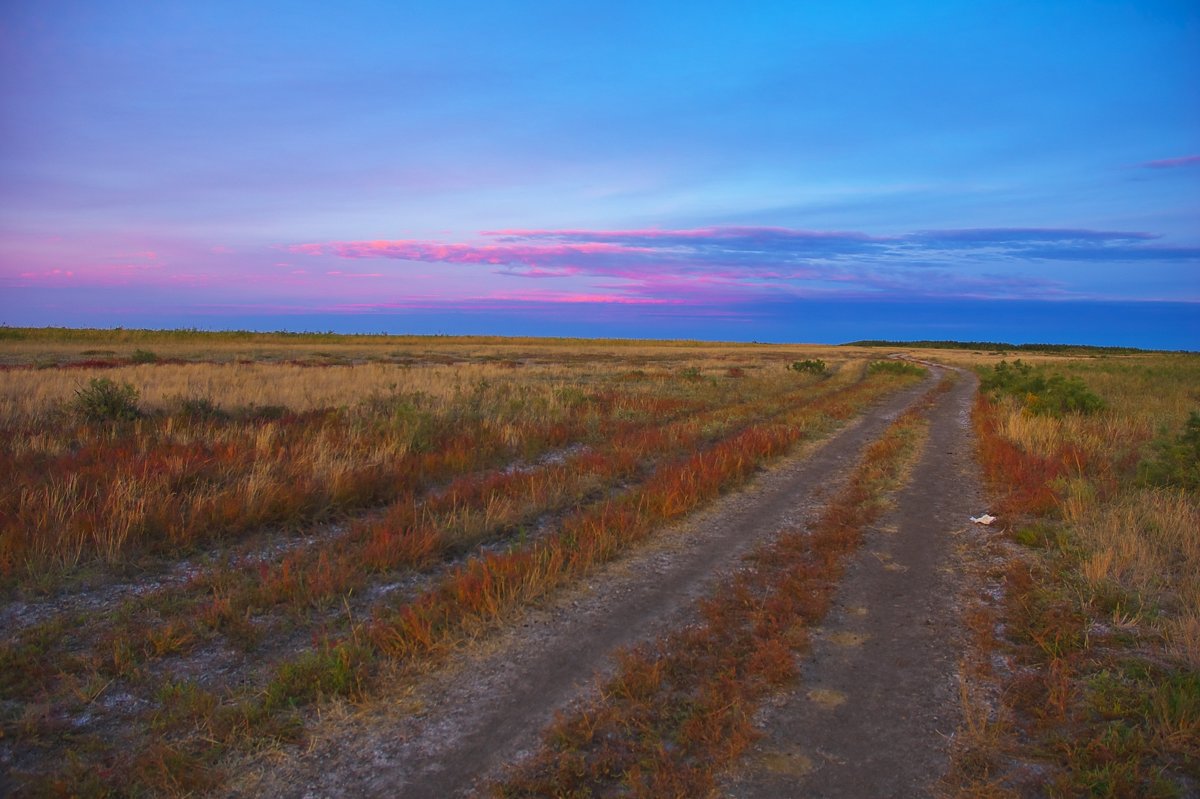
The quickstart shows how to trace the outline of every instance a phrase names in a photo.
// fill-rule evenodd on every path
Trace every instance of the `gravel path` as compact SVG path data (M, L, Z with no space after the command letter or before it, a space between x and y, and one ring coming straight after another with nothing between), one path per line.
M742 554L783 529L813 519L844 482L865 445L876 438L894 418L932 385L932 378L868 411L863 419L768 470L742 490L725 497L614 564L593 574L584 584L533 610L505 631L465 649L455 663L415 686L397 684L362 708L345 707L322 719L307 750L259 758L235 770L233 796L388 797L444 798L463 795L535 747L554 714L594 688L597 678L611 671L613 652L686 622L696 600L714 589L716 582L737 567Z

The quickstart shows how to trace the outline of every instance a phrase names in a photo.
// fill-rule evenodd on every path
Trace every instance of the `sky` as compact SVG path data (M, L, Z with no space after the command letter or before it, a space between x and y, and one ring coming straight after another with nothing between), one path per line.
M1077 343L1200 350L1200 4L1193 2L652 2L232 3L49 0L0 6L0 324L595 336L817 342L878 338Z

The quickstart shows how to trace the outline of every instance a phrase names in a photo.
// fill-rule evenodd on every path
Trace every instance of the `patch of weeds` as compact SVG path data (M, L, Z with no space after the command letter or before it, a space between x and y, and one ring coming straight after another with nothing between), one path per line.
M1164 749L1176 751L1191 761L1194 767L1200 770L1200 672L1193 670L1180 670L1173 673L1165 679L1159 680L1150 699L1148 716L1158 739L1162 742Z
M63 762L51 773L29 773L13 772L18 795L54 797L106 797L118 795L111 782L111 768L98 768L92 759L81 755L79 743L76 739L75 746L67 751Z
M4 700L31 696L45 687L47 682L63 664L54 652L54 646L66 630L66 623L60 618L36 625L0 645L0 698Z
M1192 411L1182 430L1173 440L1164 432L1152 445L1155 455L1139 464L1138 479L1142 485L1172 487L1177 487L1193 491L1200 490L1200 412Z
M159 359L156 353L148 350L138 349L132 353L130 360L134 364L150 364L157 363Z
M159 687L156 698L160 706L151 719L151 728L160 731L181 729L212 716L218 705L217 697L191 681L166 681Z
M1017 529L1013 534L1014 540L1026 547L1038 549L1046 548L1057 543L1057 530L1051 525L1038 522Z
M186 651L194 642L195 636L191 629L181 622L172 621L163 625L151 628L146 631L143 644L143 650L146 657L157 658Z
M1058 595L1054 591L1032 586L1014 601L1012 631L1019 642L1033 645L1048 660L1061 659L1086 648L1088 620L1071 601Z
M367 670L372 658L371 651L365 647L344 643L304 653L295 659L282 665L265 691L264 706L268 711L307 704L321 697L343 696L352 698L361 694Z
M684 380L695 381L700 380L702 375L699 367L691 366L693 367L687 367L681 370L680 375Z
M407 438L410 451L423 452L432 448L437 438L438 427L436 415L425 408L426 401L423 395L416 394L409 396L397 396L379 400L375 408L381 423L397 433L403 438Z
M1090 676L1087 681L1087 704L1090 712L1102 719L1108 720L1148 714L1148 696L1147 692L1149 675L1144 668L1130 674L1119 669L1104 669Z
M203 720L216 747L232 745L248 740L271 741L282 743L297 742L303 738L303 721L298 713L279 710L268 710L261 695L236 701L228 701L218 705L212 713Z
M871 362L868 366L868 374L887 374L903 376L924 376L929 372L926 368L909 362L898 360L882 360Z
M579 388L574 386L569 386L558 389L556 399L564 406L570 408L582 406L587 403L588 399L586 392Z
M183 397L178 400L178 416L188 421L209 421L225 419L229 418L229 414L222 410L218 404L209 397Z
M1084 381L1077 377L1068 377L1058 374L1050 374L1018 359L1013 362L1002 361L981 375L981 389L992 394L994 398L1005 393L1020 400L1027 411L1035 415L1060 416L1068 413L1093 414L1107 407L1101 398L1089 390Z
M157 796L168 795L193 795L213 789L219 784L219 776L205 759L180 747L163 742L156 742L135 758L131 769L130 782Z
M1066 795L1083 795L1097 797L1139 797L1168 799L1180 796L1179 788L1165 776L1161 768L1153 762L1153 746L1140 727L1126 720L1113 720L1101 726L1090 739L1079 745L1064 747L1069 771L1059 779L1057 787Z
M284 405L253 405L240 409L236 414L238 421L255 422L279 421L288 415L291 411Z
M117 677L137 678L141 672L141 665L146 657L140 652L131 639L124 635L116 635L110 639L107 645L108 653L102 656L99 667L102 673ZM103 646L100 651L103 652Z
M808 373L820 376L826 376L829 374L827 366L823 360L817 359L807 359L809 360L796 361L789 365L788 369L801 373Z
M138 404L138 392L135 387L128 383L117 383L107 378L92 378L87 386L77 389L75 393L74 408L85 419L93 422L128 421L139 418L142 414Z

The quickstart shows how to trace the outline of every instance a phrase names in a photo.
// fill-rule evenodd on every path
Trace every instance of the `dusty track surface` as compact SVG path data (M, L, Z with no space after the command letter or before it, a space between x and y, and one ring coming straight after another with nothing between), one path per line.
M895 506L867 536L843 578L835 602L813 644L796 691L762 714L759 720L766 735L746 768L727 784L726 795L748 799L789 796L826 797L927 797L947 768L947 739L959 723L956 672L959 626L956 602L960 581L954 550L970 523L969 516L981 512L981 495L971 446L969 413L976 382L964 374L950 393L942 396L933 412L927 443L906 487L897 495Z
M715 590L740 563L740 556L785 528L806 524L842 485L864 446L878 436L892 419L933 384L929 381L867 412L865 418L765 472L748 487L717 502L616 563L593 574L585 584L531 610L501 632L465 648L451 665L415 684L401 680L363 707L342 706L322 719L307 750L235 766L232 795L453 797L467 795L539 743L539 734L559 711L593 690L598 677L611 671L614 652L688 621L696 599ZM846 592L841 606L871 608L867 616L853 618L874 641L895 640L881 655L887 662L861 665L859 699L844 706L869 718L879 717L876 695L896 706L895 713L918 720L919 736L951 731L952 656L939 628L947 576L941 573L951 528L963 525L972 500L946 477L962 474L969 459L965 415L973 385L965 380L938 406L928 448L891 523L898 531L874 533L861 560L847 576ZM748 796L784 796L758 777L776 778L779 769L756 768L744 773L736 789ZM783 733L799 718L791 702L767 723ZM897 671L912 672L912 685L899 692L883 691L878 683L886 678L892 686ZM933 761L923 756L915 767L916 776L896 785L925 784ZM848 612L830 615L830 633L852 620ZM916 650L904 628L915 626L926 650ZM937 701L931 705L922 693L929 684L936 687ZM831 658L825 643L817 644L817 663ZM863 784L855 795L890 795ZM805 674L804 684L822 684L825 675ZM926 601L911 598L912 584L931 597ZM915 755L906 749L897 756L908 768ZM868 658L866 644L851 656ZM874 767L890 771L890 762L878 761ZM858 769L868 761L853 756ZM813 769L814 779L829 770Z

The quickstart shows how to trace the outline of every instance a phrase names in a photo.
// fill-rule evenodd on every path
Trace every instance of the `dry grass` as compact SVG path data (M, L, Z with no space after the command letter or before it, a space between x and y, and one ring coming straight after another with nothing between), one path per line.
M1200 730L1200 498L1195 491L1170 485L1147 485L1141 463L1158 458L1155 437L1172 442L1190 413L1200 406L1200 357L1179 355L1046 360L1053 372L1082 379L1104 402L1104 409L1088 414L1036 415L1017 396L980 401L975 412L982 460L1004 522L1024 551L1004 551L1004 601L973 610L985 620L964 670L974 680L966 697L968 718L982 719L978 696L992 696L988 713L1013 721L999 737L969 726L960 733L963 741L979 740L956 751L956 775L965 791L1014 791L1020 795L1177 796L1198 772ZM1012 763L1038 762L1023 778ZM998 654L1008 665L993 669Z
M0 748L30 792L99 795L114 790L179 793L209 789L221 775L213 765L223 751L300 737L308 706L333 696L364 697L388 662L426 660L501 621L520 604L569 581L741 481L796 442L822 434L912 378L866 375L866 361L828 348L422 339L358 340L174 337L126 331L110 342L88 332L21 341L0 335L0 360L17 366L0 372L0 467L9 477L0 488L0 565L8 629L0 654ZM72 407L76 390L96 377L134 386L139 415L110 421L85 418ZM786 365L813 356L828 362L832 376L799 375ZM127 363L137 349L154 349L156 363Z

